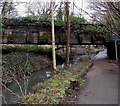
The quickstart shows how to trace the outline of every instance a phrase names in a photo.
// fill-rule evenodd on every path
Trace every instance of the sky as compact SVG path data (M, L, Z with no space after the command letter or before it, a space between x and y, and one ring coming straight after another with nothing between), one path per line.
M35 2L33 1L43 2L52 1L50 0L13 0L13 2L21 3L17 6L17 10L19 14L19 15L24 16L25 16L25 4L24 6L25 2ZM87 8L88 4L88 0L69 0L69 3L70 1L72 6L73 2L75 2L75 5L79 7L88 12L90 11L88 7ZM68 0L53 0L53 2L58 2L65 1L65 2ZM75 13L79 13L79 10L77 9L74 10ZM85 13L84 16L85 18L89 18Z

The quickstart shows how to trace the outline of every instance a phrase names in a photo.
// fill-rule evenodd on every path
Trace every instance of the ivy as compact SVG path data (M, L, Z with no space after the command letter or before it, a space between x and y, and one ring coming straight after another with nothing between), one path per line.
M50 20L45 20L41 19L43 20L38 20L28 17L19 17L17 18L4 18L3 17L2 22L4 26L2 27L6 27L8 25L43 25L50 26L51 24Z
M74 35L82 34L91 32L93 34L99 35L101 36L105 36L103 37L108 38L110 36L110 32L106 30L102 25L101 27L99 23L93 24L88 23L84 18L74 17L76 16L71 16L70 18L71 20L71 24L70 22L71 28L71 33ZM46 19L41 19L38 17L26 16L28 17L9 18L4 18L2 19L3 27L7 27L9 25L32 25L41 26L46 27L44 26L51 27L51 21L50 19L44 20ZM67 24L66 20L64 21L61 19L55 19L55 27L57 30L57 32L64 33L67 29Z

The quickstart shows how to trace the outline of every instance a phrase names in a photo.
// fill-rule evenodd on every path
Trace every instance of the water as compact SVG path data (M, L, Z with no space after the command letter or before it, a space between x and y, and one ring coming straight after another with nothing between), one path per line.
M33 87L39 83L44 81L46 79L50 78L53 74L52 68L49 68L35 72L31 74L28 80L29 80L28 83L27 93L34 93ZM11 104L18 103L22 101L20 100L7 90L4 90L2 91L4 99L3 101L3 105L6 101L6 103ZM13 84L12 82L9 86L9 89L14 92L18 95L22 96L22 93L21 93L19 85L15 82ZM20 83L20 84L23 88L23 80L22 80L18 82Z
M52 68L49 68L42 70L32 73L29 78L28 81L27 94L32 93L34 93L34 91L33 87L39 83L42 82L47 79L51 77L52 77L53 73L53 72ZM2 91L4 99L3 102L4 105L6 101L7 104L11 104L20 103L21 101L20 99L7 90L4 90ZM11 91L20 96L22 96L22 93L21 93L19 85L15 82L13 83L11 83L8 87ZM75 64L79 61L81 57L78 55L76 57L76 55L72 57L73 59L70 65L71 66ZM24 86L23 80L22 79L21 81L19 81L20 84L23 88ZM61 65L64 67L64 64Z
M107 54L107 50L105 48L105 50L100 52L95 56L92 58L90 59L93 60L97 60L104 59L108 58Z
M32 73L30 77L29 78L28 84L27 93L34 93L33 87L39 83L45 81L43 80L50 78L53 74L53 72L52 68L49 68L42 70ZM90 55L86 54L82 55L78 54L73 54L70 58L70 67L75 64L76 64L81 61L87 61L101 59L106 58L106 51L102 51L104 52L99 52L96 56L96 53L91 53ZM5 100L8 104L12 104L21 102L18 98L12 95L9 91L5 90L3 90L3 94L4 98L3 103L5 103ZM9 86L9 89L12 89L10 90L21 96L22 95L20 89L20 88L17 83L13 82L15 83L11 83ZM20 86L21 84L23 88L23 81L20 81ZM62 68L63 67L66 65L62 64ZM14 99L16 100L13 100Z
M72 65L74 65L78 63L78 62L85 61L90 61L92 57L93 58L96 54L97 53L93 53L90 55L86 54L80 55L74 55L76 56L73 55L71 60L70 60Z

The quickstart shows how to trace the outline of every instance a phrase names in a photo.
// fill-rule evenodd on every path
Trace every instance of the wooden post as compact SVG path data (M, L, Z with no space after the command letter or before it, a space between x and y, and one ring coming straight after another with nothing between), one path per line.
M52 49L53 63L53 69L55 74L57 69L56 68L56 59L55 46L55 36L54 32L55 34L54 29L54 16L53 11L53 7L52 3L53 5L53 0L51 0L51 16L52 30Z
M66 4L66 8L67 22L67 31L66 44L66 66L69 66L69 49L70 43L69 45L70 41L70 23L69 10L69 1L67 0Z

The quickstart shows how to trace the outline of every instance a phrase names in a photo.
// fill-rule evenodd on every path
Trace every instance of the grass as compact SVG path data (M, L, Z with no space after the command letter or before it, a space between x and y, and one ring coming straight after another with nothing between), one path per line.
M62 70L61 70L51 78L47 80L43 83L39 83L38 85L34 87L35 91L35 93L33 94L26 95L26 97L24 103L29 104L59 104L63 103L66 97L73 92L74 92L74 90L78 89L84 86L84 84L85 80L81 77L84 76L89 69L92 65L92 63L88 62L83 62L81 63L80 63L76 65L71 68L66 69ZM59 69L61 69L60 67Z
M3 45L2 48L2 52L5 53L18 52L22 51L23 52L28 52L26 51L31 52L38 53L46 55L47 55L53 50L50 48L44 48L40 46L32 45Z

